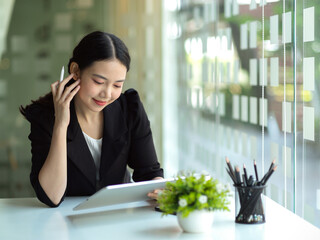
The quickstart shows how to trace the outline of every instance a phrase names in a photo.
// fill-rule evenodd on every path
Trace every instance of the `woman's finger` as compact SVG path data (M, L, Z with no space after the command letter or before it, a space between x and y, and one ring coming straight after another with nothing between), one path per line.
M62 95L66 84L73 78L74 74L72 72L70 75L60 82L59 82L58 86L58 90L56 96L59 100L60 99Z
M154 192L155 193L159 194L160 193L164 190L162 189L155 189Z
M70 103L73 98L79 90L80 89L80 85L79 85L75 87L66 98L65 101L65 102Z
M59 83L58 81L55 82L51 84L51 90L54 98L56 95L57 87Z
M72 84L66 88L65 87L65 91L62 93L61 100L64 101L65 101L67 97L80 83L80 79L79 79Z
M151 192L147 194L148 197L152 199L157 199L158 198L158 194L156 193Z
M163 189L157 189L153 190L153 191L148 193L148 197L152 198L153 199L157 199L161 193L162 193Z
M68 82L70 81L68 80L71 80L74 75L74 73L70 73L72 74L68 74L70 75L68 76L60 82L59 80L59 84L64 85Z

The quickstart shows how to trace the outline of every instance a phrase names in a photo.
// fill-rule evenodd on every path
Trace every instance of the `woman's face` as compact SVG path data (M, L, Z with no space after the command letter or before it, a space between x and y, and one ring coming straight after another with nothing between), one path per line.
M94 112L98 112L108 105L115 101L120 96L124 82L126 77L127 69L119 60L115 59L103 61L96 61L89 67L80 72L80 89L75 97L78 104L81 104L81 106Z

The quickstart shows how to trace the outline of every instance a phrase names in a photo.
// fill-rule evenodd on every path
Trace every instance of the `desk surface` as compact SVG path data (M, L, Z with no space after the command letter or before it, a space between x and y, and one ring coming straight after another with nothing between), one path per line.
M68 198L57 208L47 208L35 198L7 199L0 199L0 239L40 239L44 240L51 239L60 240L75 239L79 240L84 239L110 239L114 240L119 239L137 239L141 240L146 239L150 240L165 239L193 239L200 240L205 239L224 240L243 239L247 240L290 239L306 239L311 240L316 239L320 239L320 230L271 200L267 198L266 205L266 223L254 225L238 224L234 223L234 211L228 212L216 212L213 226L210 232L202 234L192 234L182 232L178 225L176 217L172 215L161 217L161 213L155 211L150 202L143 202L118 205L114 206L81 211L73 211L72 209L78 204L86 198L81 197L75 198Z

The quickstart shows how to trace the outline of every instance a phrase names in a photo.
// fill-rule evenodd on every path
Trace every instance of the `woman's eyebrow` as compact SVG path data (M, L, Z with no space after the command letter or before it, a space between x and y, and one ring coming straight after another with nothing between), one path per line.
M105 80L109 80L107 78L101 75L97 74L92 74L93 76L101 78Z
M107 80L109 79L101 75L97 74L92 74L93 76L101 78L105 80ZM118 81L114 81L117 82L123 82L126 80L116 80Z

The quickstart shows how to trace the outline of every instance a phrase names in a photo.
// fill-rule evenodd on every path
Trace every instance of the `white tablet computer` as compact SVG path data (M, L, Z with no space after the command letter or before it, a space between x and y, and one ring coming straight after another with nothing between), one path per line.
M134 202L147 200L150 199L147 194L155 189L161 189L165 187L166 182L171 181L169 182L173 182L176 180L172 178L173 179L166 179L145 181L132 183L128 183L108 186L101 189L83 202L76 206L73 210L82 210L86 209L112 205L117 204Z

